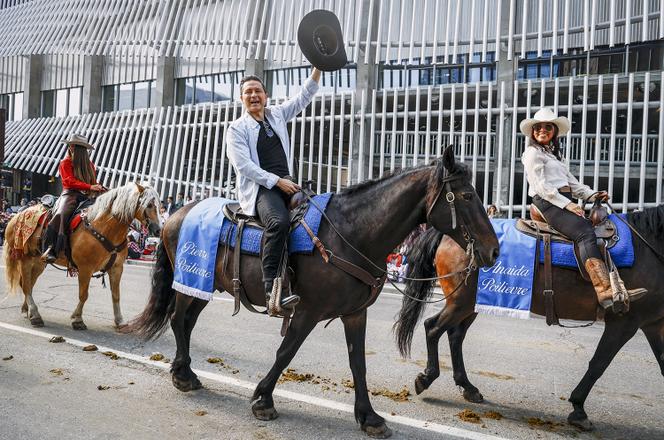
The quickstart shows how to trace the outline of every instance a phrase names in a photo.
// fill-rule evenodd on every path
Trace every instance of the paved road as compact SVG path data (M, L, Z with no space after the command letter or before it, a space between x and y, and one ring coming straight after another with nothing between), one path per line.
M49 268L37 284L35 297L47 326L34 332L20 313L21 296L0 299L0 359L14 357L0 362L0 437L16 439L108 438L119 439L221 438L272 439L364 438L352 416L353 393L343 383L351 378L341 324L335 321L327 328L317 327L290 366L299 374L310 374L314 377L300 382L289 380L279 385L275 400L280 419L265 423L252 418L249 402L254 384L270 369L278 342L280 321L244 312L232 318L232 301L215 299L203 312L192 338L192 364L203 373L204 390L182 394L171 385L166 362L149 360L150 354L161 353L167 358L174 356L175 344L169 330L159 341L146 343L131 336L117 334L113 329L110 293L95 279L84 315L89 330L77 333L69 326L69 315L77 303L76 281ZM603 327L575 330L547 328L542 320L522 321L481 316L467 334L465 357L470 378L486 397L485 404L469 404L462 399L451 378L447 342L441 344L442 376L421 396L409 396L405 403L380 395L371 398L375 408L391 416L388 423L397 439L484 438L495 436L507 438L664 439L664 380L644 337L640 334L623 349L587 401L587 410L597 429L594 433L580 433L564 423L571 406L565 400L583 374ZM412 380L423 367L426 354L422 329L416 333L412 359L400 359L390 330L401 301L397 295L386 292L370 310L367 342L369 387L376 391L399 393L404 387L413 392ZM142 309L148 294L149 268L127 265L122 283L124 317L132 317ZM119 354L118 359L80 349L89 342ZM461 420L457 414L466 409L482 416L479 424ZM57 344L47 342L50 335L62 335L69 342ZM499 421L483 416L487 411L496 411L504 417ZM223 358L223 363L207 363L209 357ZM4 267L0 285L4 292ZM427 315L439 308L429 307Z

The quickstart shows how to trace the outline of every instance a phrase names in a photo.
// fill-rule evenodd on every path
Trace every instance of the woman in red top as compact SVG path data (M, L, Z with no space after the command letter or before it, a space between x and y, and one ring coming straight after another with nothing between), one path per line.
M71 216L79 203L89 198L91 193L103 191L103 187L97 183L95 169L89 157L89 153L94 147L88 143L87 138L74 134L67 140L63 141L68 147L68 155L59 163L59 172L62 180L63 190L57 211L50 221L45 236L44 246L46 250L42 258L48 263L55 262L60 251L64 249L66 228Z

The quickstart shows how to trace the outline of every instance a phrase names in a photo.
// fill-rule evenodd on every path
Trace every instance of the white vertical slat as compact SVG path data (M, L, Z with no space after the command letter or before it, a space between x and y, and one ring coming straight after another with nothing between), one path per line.
M660 72L660 81L659 85L660 93L659 129L658 144L656 175L657 173L656 182L656 197L655 201L656 205L662 204L662 187L664 163L664 111L660 110L663 105L664 107L664 72ZM662 28L664 28L664 20L660 20L660 33ZM664 6L660 9L664 14ZM660 18L664 18L661 15Z
M467 112L467 100L468 84L464 82L463 86L462 103L462 112L461 116L462 120L460 141L461 145L461 150L460 161L465 163L466 150L466 146Z
M384 1L379 1L379 8L378 23L376 43L376 48L374 60L374 64L379 64L381 59L382 49L382 43L381 39L382 37L383 23L385 19L383 12L384 12ZM387 19L391 24L391 15Z
M521 212L520 216L525 219L526 213L527 191L528 185L525 170L523 171L521 182L522 189L521 204ZM532 81L528 79L527 84L527 91L526 114L526 118L530 118L532 113ZM515 175L516 171L516 165L512 166L511 174ZM514 186L510 184L510 191L514 191ZM516 152L513 152L513 155L516 162ZM526 137L523 143L527 143L528 139ZM514 100L515 104L519 101ZM514 175L513 180L517 179Z
M537 38L537 54L538 58L542 56L542 46L543 32L544 10L544 0L538 0L538 15Z
M237 190L233 191L231 189L231 181L233 177L233 172L234 170L229 160L226 160L226 176L225 180L222 184L224 187L224 195L228 198L232 197L234 192L237 193ZM231 121L229 121L229 125L225 126L225 134L231 122L235 120L238 114L242 112L242 106L235 103L233 105Z
M139 158L143 157L139 175L139 166L136 167L136 173L134 176L134 180L149 181L150 185L155 189L157 189L157 185L155 177L151 171L148 171L148 164L149 162L151 167L155 167L154 159L158 155L154 153L162 150L156 144L160 139L160 134L163 117L165 113L165 107L160 107L155 109L150 127L145 126L148 136L144 150L139 151Z
M484 173L483 198L483 203L486 207L489 203L489 181L491 157L492 138L493 138L491 130L493 107L493 84L491 81L488 86L488 94L487 113L486 118L487 122L485 136L486 136L484 162L485 160ZM499 165L493 168L499 168Z
M565 0L564 24L563 35L563 53L566 54L568 53L569 45L569 30L570 8L570 0Z
M196 160L190 164L194 167L193 192L194 199L199 187L201 191L201 200L205 198L204 183L199 178L199 168L202 163L205 170L207 163L207 153L202 159L201 157L204 151L203 144L204 133L206 128L205 120L206 110L208 114L212 113L211 108L211 104L206 104L203 106L198 106L200 109L200 124L198 124L198 114L195 120L195 127L198 128L198 132L195 131L191 141L192 146L194 145L196 134L198 135L198 144L196 150Z
M571 137L573 129L572 118L573 109L574 87L574 77L569 77L568 84L568 95L567 112L567 116L570 121L570 129L566 136L566 146L568 153L565 158L566 164L569 167L571 157L570 153L572 149L572 139Z
M629 190L629 183L631 159L632 141L632 126L633 104L634 74L630 72L629 76L628 87L628 100L627 126L625 139L624 156L624 167L623 190L622 212L626 213L628 208Z
M477 18L476 15L476 0L470 0L471 6L470 19L469 42L469 53L468 51L469 63L473 58L474 51L475 29L475 23Z
M503 19L502 14L502 0L495 0L497 9L496 13L497 13L495 40L495 59L497 62L501 60L500 58L502 39L501 33L502 19Z
M409 108L409 88L407 85L404 91L403 131L402 136L402 155L401 168L404 169L407 167L407 153L408 137L409 115L408 106Z
M410 40L409 49L409 54L408 56L410 65L415 61L413 59L413 53L415 36L416 20L416 14L415 12L417 8L417 0L412 0L410 11L411 12L410 27L410 31L409 42Z
M523 59L526 57L526 40L527 34L528 12L528 0L522 0L522 14L521 33L521 37L520 58Z
M450 125L449 144L454 146L455 142L455 116L456 94L456 85L452 83L451 92L450 115Z
M353 145L354 130L355 122L355 93L351 93L350 116L349 144L348 157L347 182L347 186L350 186L352 181L352 167Z
M169 154L167 157L167 162L165 171L169 176L169 194L174 194L175 180L173 177L176 173L176 169L178 162L178 153L180 149L180 143L183 127L183 123L186 107L179 107L179 121L177 125L171 127L171 142L172 140L173 133L175 133L175 144L169 145ZM169 169L171 158L173 159L173 163L172 168ZM177 191L181 190L178 182ZM175 114L173 120L175 122Z
M430 160L431 138L431 123L432 101L432 87L428 85L427 90L427 99L426 122L425 147L425 154L424 163L428 164Z
M306 122L306 108L301 112L300 133L299 158L298 165L298 185L302 186L303 182L303 178L304 172L303 168L304 166L304 148L305 144Z
M449 63L449 49L450 37L451 15L451 10L452 0L447 0L446 26L445 29L445 40L444 63Z
M333 145L335 129L335 100L336 94L331 94L329 126L328 141L327 173L326 178L326 192L332 192L332 180L333 158L333 153L334 145ZM341 105L343 106L343 101Z
M659 27L659 39L664 38L664 5L660 4L660 8ZM660 143L660 148L661 146L661 141Z
M615 0L610 0L609 8L610 14L609 38L609 47L613 47L615 44L615 29L616 13L616 9Z
M641 155L640 160L639 198L638 201L639 205L638 206L639 210L643 210L644 208L646 173L646 162L648 154L648 128L649 98L650 72L646 72L644 79L643 113L642 116L642 130L640 151Z
M385 165L385 141L386 133L387 111L387 92L384 88L382 91L382 105L381 128L381 132L379 146L379 178L383 177Z
M649 0L642 0L642 34L641 41L649 41L648 32L648 26L649 4ZM664 8L664 4L660 1L660 9ZM660 21L660 27L664 24Z
M480 107L480 86L479 82L475 84L475 106L474 115L473 138L472 177L472 185L476 187L477 171L477 166L479 151L479 121L480 115L479 111Z
M438 48L438 35L439 21L440 13L439 15L440 4L440 0L435 0L434 11L434 32L433 37L432 58L432 62L435 63L437 62Z
M318 130L319 131L318 148L318 161L317 165L316 190L317 193L321 193L322 185L322 176L324 145L324 134L325 112L325 95L321 95L320 118L320 122ZM315 125L315 121L312 121L312 129Z
M583 79L583 95L582 118L581 128L580 149L580 158L579 179L580 183L584 183L585 173L586 150L587 124L587 108L588 86L588 76L586 75ZM568 146L568 153L570 150Z
M196 182L191 180L191 172L194 162L194 151L199 150L195 145L195 141L198 130L198 116L201 109L199 105L192 105L187 116L187 121L182 153L184 156L185 148L189 150L188 159L184 162L185 167L181 167L180 180L184 180L185 196L189 193L192 200L195 196L195 188ZM194 109L194 113L193 122L190 122L191 108ZM192 187L192 191L190 193L190 186Z
M487 50L488 39L489 17L489 12L490 8L489 7L488 0L485 0L484 8L483 21L482 43L481 60L482 62L486 62ZM499 45L497 42L496 47L496 52L500 51L499 50ZM497 26L500 26L500 20L497 21Z
M398 92L396 88L393 92L393 100L392 119L392 123L390 145L390 173L393 173L395 169L396 151L396 128L398 120Z
M614 73L613 81L612 98L611 121L611 130L609 150L609 163L608 186L608 192L611 197L613 197L613 189L615 170L616 130L617 108L618 84L618 75Z
M343 170L343 155L344 135L344 131L346 123L345 118L346 100L346 96L342 94L340 101L340 119L339 136L337 148L337 179L336 192L340 192L342 184Z
M357 172L358 179L358 183L364 181L364 139L365 129L366 109L367 93L366 89L363 88L361 98L360 125L359 140L360 138L358 153L358 174Z
M392 25L393 11L394 3L398 0L390 0L390 5L389 14L387 19L388 21L388 28L386 42L385 61L388 65L391 60L390 52L392 36ZM377 55L376 64L380 63L378 58L381 52L377 51Z
M221 143L219 174L217 190L217 195L223 195L224 174L225 168L224 163L229 162L226 157L227 137L227 130L229 122L230 110L230 101L226 101L223 113L223 122L221 121L222 109L222 103L218 101L217 108L217 118L215 126L215 137L214 142L215 148L213 152L213 164L211 175L211 181L214 186L217 165L217 148Z
M354 41L355 39L354 55L353 59L357 65L359 58L360 45L361 37L361 21L366 18L363 15L363 1L359 1L359 13L355 16L356 24Z
M584 51L588 52L589 48L589 12L588 8L589 8L588 0L583 0L583 31Z
M291 121L291 129L290 144L290 148L288 158L288 164L289 172L291 176L297 176L295 172L294 164L295 152L295 136L297 132L297 119L299 118L294 117ZM297 171L299 172L299 168Z
M507 55L507 60L512 60L513 55L514 39L514 32L515 10L515 0L510 0L509 24L508 48ZM497 26L500 27L499 23Z
M597 91L597 101L596 122L595 143L593 181L593 188L597 189L599 185L600 165L602 145L602 140L601 136L602 128L603 88L604 77L600 75L598 80Z
M417 166L419 157L419 144L420 146L419 137L420 107L421 103L420 96L421 96L420 89L416 87L415 92L416 92L415 107L415 118L414 123L415 127L413 141L413 159L412 166Z
M201 199L206 198L206 196L213 197L212 190L214 183L212 180L208 181L208 166L212 171L216 166L216 161L211 161L210 154L210 150L212 143L213 129L216 124L213 121L215 105L211 103L209 104L208 115L207 129L204 160L203 173L201 181L202 195Z
M163 122L163 130L161 122L158 126L155 138L155 147L158 151L157 159L157 163L152 165L154 180L154 185L156 189L160 185L160 196L163 200L167 196L165 191L166 183L162 176L162 163L165 164L170 152L170 146L169 137L172 141L172 134L173 130L170 129L171 120L171 113L173 113L173 118L175 118L175 113L172 106L166 107L165 118ZM162 107L162 114L164 114L164 110Z
M625 18L624 43L628 46L631 42L631 0L625 0Z
M457 58L458 50L459 34L460 30L459 28L462 4L461 0L457 0L456 8L455 21L454 35L453 58L455 63L457 62L458 56Z
M512 126L511 131L513 134L511 143L510 166L509 186L508 207L508 219L513 217L514 188L516 153L516 142L518 130L517 120L518 114L518 90L519 86L518 81L514 81L513 88L514 88L513 101L514 104L512 110ZM501 189L501 186L496 187Z
M373 179L373 166L374 162L375 142L376 108L376 91L374 88L372 91L372 101L371 124L369 134L370 134L369 151L368 175L368 179Z
M589 49L592 50L595 48L595 35L596 31L595 29L596 25L597 9L597 0L592 0L591 5L591 12L590 19L591 17L590 30L590 45Z
M428 25L428 6L429 8L428 0L424 0L423 12L421 18L420 24L421 28L420 43L420 64L425 64L425 51L427 44L427 36L430 35L430 29ZM434 23L434 35L436 32L436 28ZM435 62L435 58L432 57L432 62L436 63Z
M315 128L316 110L315 112L317 98L315 96L313 100L312 98L311 107L310 123L309 125L310 127L309 134L310 132L309 143L308 166L307 171L307 180L313 180L313 155L315 147L314 148L315 132L316 132ZM321 107L322 109L322 102Z
M443 118L444 90L442 85L440 84L438 92L439 103L438 108L438 122L437 129L436 134L437 132L436 140L437 138L436 146L436 150L435 154L437 158L441 156L442 147L443 127Z

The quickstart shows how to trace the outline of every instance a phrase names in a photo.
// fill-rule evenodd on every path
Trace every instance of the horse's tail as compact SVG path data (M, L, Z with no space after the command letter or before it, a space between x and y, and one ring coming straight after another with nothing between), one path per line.
M15 226L18 216L14 216L8 223L5 230L4 245L5 277L7 284L7 290L9 294L16 293L21 284L21 280L20 257L17 253L13 253L15 248L14 244L15 236Z
M424 310L424 301L431 297L435 283L431 281L416 281L406 280L406 285L402 302L402 307L399 313L398 319L394 326L394 330L397 344L402 356L406 357L410 356L410 350L415 327L421 317ZM435 263L434 261L437 248L444 234L431 227L417 238L408 254L408 278L430 278L436 275Z
M170 260L168 256L162 234L162 240L158 246L156 252L156 263L152 272L152 287L148 302L143 312L131 321L123 331L127 333L136 333L147 340L157 338L162 335L165 330L170 317L174 310L176 297L175 291L172 287L174 275Z

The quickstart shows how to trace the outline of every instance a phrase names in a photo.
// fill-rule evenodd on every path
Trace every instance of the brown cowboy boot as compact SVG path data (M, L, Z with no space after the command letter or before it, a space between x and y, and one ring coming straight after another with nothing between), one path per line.
M588 258L585 263L585 267L591 279L594 288L596 292L599 303L605 310L613 305L613 292L611 286L608 270L605 263L601 260L597 258Z
M614 312L619 313L627 312L629 309L629 302L641 299L647 292L645 288L640 288L627 290L615 270L611 276L603 260L595 258L589 258L585 263L585 267L590 277L597 294L600 305L605 309L613 305ZM614 297L625 298L625 301L614 302Z

